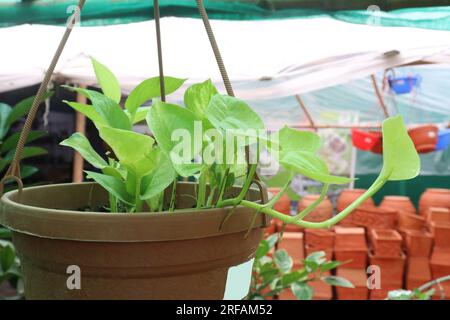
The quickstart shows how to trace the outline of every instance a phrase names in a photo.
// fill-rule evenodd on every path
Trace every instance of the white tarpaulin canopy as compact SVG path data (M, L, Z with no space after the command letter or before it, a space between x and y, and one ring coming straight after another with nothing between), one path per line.
M259 21L212 21L212 25L237 96L243 99L260 100L286 97L327 87L364 77L390 67L422 61L450 63L450 37L446 31L383 27L350 24L327 18ZM89 59L91 55L110 68L118 77L126 92L143 80L158 75L154 22L148 22L102 27L75 27L58 65L54 77L75 83L91 85L96 82ZM2 46L0 64L0 92L7 91L35 84L40 82L61 37L63 32L62 27L35 25L23 25L15 27L0 29L0 42ZM201 20L185 18L165 18L161 20L165 75L189 79L189 83L211 78L219 85L220 76ZM400 54L387 56L383 53L397 50Z

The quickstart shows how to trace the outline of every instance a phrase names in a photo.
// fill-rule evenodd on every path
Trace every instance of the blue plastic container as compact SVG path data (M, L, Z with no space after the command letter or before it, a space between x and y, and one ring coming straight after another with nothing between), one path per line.
M389 77L388 80L391 90L397 94L407 94L411 92L415 87L419 87L420 85L421 77L419 76L410 76L406 77Z
M436 146L436 150L446 150L450 145L450 129L445 129L438 132L438 138Z

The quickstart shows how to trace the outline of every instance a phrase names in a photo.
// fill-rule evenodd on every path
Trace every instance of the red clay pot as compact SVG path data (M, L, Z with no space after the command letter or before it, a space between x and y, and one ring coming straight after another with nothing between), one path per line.
M409 257L424 257L428 258L431 254L433 243L433 237L431 233L425 231L413 230L405 230L404 233L405 245L407 253Z
M393 210L397 211L401 213L405 212L407 213L416 214L416 210L414 206L409 197L403 196L385 196L379 207L382 209Z
M397 226L398 216L398 212L394 210L383 209L376 207L360 207L348 216L351 218L349 222L362 227L378 229L395 229Z
M333 213L333 208L332 204L328 198L326 197L316 209L311 212L304 220L312 222L319 222L324 221L332 217ZM299 201L298 208L299 212L303 210L310 205L319 198L319 195L307 195Z
M344 268L359 269L363 269L367 267L367 247L365 248L354 249L340 248L334 248L334 254L335 260L343 262L346 261L350 261L342 266Z
M409 290L413 290L430 281L432 278L429 259L426 257L409 257L407 265L406 288Z
M426 216L427 221L432 222L441 222L450 223L450 210L449 208L429 207L427 211Z
M334 245L334 238L335 236L333 231L322 229L306 229L304 233L305 237L305 244L312 249L320 250L327 249L333 249Z
M346 228L337 226L339 227L335 227L335 249L356 249L367 248L365 233L365 229L360 227L354 228Z
M288 197L285 192L282 196L274 206L274 209L279 212L289 215L291 210L291 201L289 197ZM268 192L270 192L273 196L277 195L280 191L280 188L268 188Z
M309 282L309 284L312 288L314 293L313 294L313 300L332 300L333 296L333 292L332 287L324 282L319 280L320 281L315 281ZM324 276L332 274L329 272L325 272L327 273L323 273Z
M266 229L265 227L264 233L264 237L266 238L271 235L275 233L276 231L276 226L274 220L272 220L270 226L269 225Z
M303 233L299 232L284 232L282 239L278 244L278 249L285 249L295 262L296 263L300 263L300 261L304 259L304 248Z
M430 230L434 238L434 240L435 246L439 247L450 248L450 223L442 222L430 222L429 224Z
M401 254L402 238L399 233L395 230L389 229L374 229L370 231L370 237L375 255L379 257L397 257Z
M350 281L356 288L350 288L336 287L337 299L340 300L368 300L369 291L367 285L367 275L364 269L357 269L339 268L337 271L337 276L342 277Z
M421 216L425 216L429 207L433 207L450 208L450 189L444 189L430 188L425 191L420 198L419 203L419 209Z
M344 189L339 196L337 202L336 208L338 212L342 211L343 210L349 205L352 203L364 193L366 192L366 189ZM372 198L370 198L363 202L360 206L360 207L367 206L372 207L374 206L374 202Z
M398 226L400 229L407 230L423 230L425 226L426 221L424 217L414 214L404 213L398 215Z
M431 125L426 125L413 128L408 130L408 133L412 140L416 148L419 153L426 153L434 151L436 147L438 136L438 127Z
M397 257L383 257L375 256L371 251L369 254L370 265L379 266L381 273L381 289L390 286L394 286L398 289L403 288L403 281L406 257L403 253Z
M431 257L430 264L432 272L432 275L434 279L449 275L450 275L450 248L435 247L433 250L433 253Z

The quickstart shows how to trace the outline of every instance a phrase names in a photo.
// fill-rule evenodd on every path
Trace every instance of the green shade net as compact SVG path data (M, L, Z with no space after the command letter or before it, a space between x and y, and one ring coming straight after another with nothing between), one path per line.
M294 0L253 0L235 1L205 0L205 6L211 19L242 20L279 19L288 18L307 18L329 16L342 21L361 24L374 24L382 26L392 26L415 27L443 30L450 30L450 7L443 6L449 4L449 0L385 0L380 2L380 9L385 11L378 11L377 7L372 6L374 0ZM72 6L78 2L73 0L66 1L58 0L0 0L0 27L5 27L27 23L63 25L74 11ZM81 25L88 26L94 26L129 23L148 20L153 18L153 0L87 0L81 19ZM195 0L160 0L161 16L198 17Z

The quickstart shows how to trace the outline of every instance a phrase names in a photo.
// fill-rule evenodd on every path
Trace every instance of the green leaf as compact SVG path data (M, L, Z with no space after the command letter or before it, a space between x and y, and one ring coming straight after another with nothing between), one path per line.
M0 227L0 239L10 239L12 238L12 234L11 230L8 229L3 227Z
M352 181L350 179L345 177L341 177L330 175L327 166L324 161L314 154L300 151L294 152L288 152L282 155L282 157L280 160L280 164L286 169L303 175L307 177L323 183L332 184L346 184Z
M276 243L279 241L280 235L279 233L274 233L265 239L269 245L270 248L274 248Z
M32 104L35 98L35 96L31 96L23 100L18 103L13 107L11 112L8 117L7 122L8 126L10 126L15 122L21 118L28 113L32 106ZM52 96L54 92L48 92L44 94L44 95L41 103Z
M93 179L100 185L110 193L125 203L133 206L133 199L131 195L127 193L125 183L121 180L117 178L111 176L98 173L89 171L85 171L88 175L87 177Z
M82 134L77 132L77 133L72 134L72 136L65 140L60 143L60 145L70 147L77 151L84 159L96 168L102 169L108 166L108 163L95 151L86 137Z
M136 174L140 177L150 172L155 165L154 154L152 156L154 140L149 136L131 131L112 128L104 126L98 128L102 139L110 146L115 154L122 164L133 167L136 171Z
M287 273L288 272L292 269L293 265L293 261L292 259L284 249L280 249L280 250L275 251L274 256L273 254L275 264L279 267L281 272L283 273Z
M124 111L117 102L100 93L96 91L79 88L75 88L67 86L62 86L79 93L85 96L91 100L94 110L99 114L106 124L114 128L127 130L131 130L132 126L128 117Z
M205 116L205 111L208 105L211 100L218 92L211 80L207 80L207 81L200 83L195 84L191 86L185 91L184 98L184 103L187 109L191 110L194 113L203 119Z
M156 77L145 80L141 83L133 90L132 90L125 103L125 108L133 115L139 107L147 101L161 96L160 89L160 84L159 77ZM179 79L171 77L164 77L165 90L166 96L172 93L182 86L186 79Z
M196 168L199 166L189 162L202 151L201 137L196 137L194 127L201 122L198 117L188 109L175 105L157 101L152 107L147 117L147 122L161 149L169 155L178 173L182 176L183 167Z
M284 153L300 151L311 153L316 153L319 149L321 144L320 137L316 134L312 132L305 131L301 131L294 129L285 126L280 130L271 135L272 147L276 147L273 145L278 145L281 153Z
M3 269L3 272L7 272L13 265L15 260L16 254L14 248L11 244L7 244L7 245L0 247L0 266L2 271Z
M383 122L382 133L383 131L383 168L380 176L384 177L391 181L406 180L414 178L420 173L420 159L413 143L408 133L401 116L397 116L388 119Z
M319 265L326 261L326 253L323 251L318 251L310 254L306 257L305 261L311 261L316 263Z
M32 166L22 165L20 166L20 170L21 178L24 179L25 179L33 175L39 171L36 167Z
M282 286L288 286L295 282L302 281L306 281L308 274L307 270L304 269L300 269L286 274L281 277L281 282Z
M175 181L177 175L173 168L171 163L166 153L162 152L158 152L158 158L156 162L158 164L151 173L143 177L141 184L142 188L142 193L141 199L146 200L150 199L160 194L171 184Z
M113 73L104 65L98 62L98 61L91 57L91 61L96 75L97 81L101 88L104 95L108 97L115 102L119 103L121 99L121 90L120 85L117 79Z
M256 259L260 259L266 255L270 251L270 247L268 242L266 240L262 240L259 245L257 250L255 256Z
M21 132L16 132L9 136L3 143L1 147L2 152L4 152L12 150L16 148L18 143ZM29 143L38 139L46 135L46 132L40 131L30 131L30 132L27 138L26 143Z
M138 108L134 116L133 120L133 124L139 123L140 122L146 119L147 115L151 108L149 107L141 107L139 108Z
M208 106L205 110L205 114L207 118L214 127L223 130L240 129L244 130L251 129L257 130L264 129L264 123L255 111L254 111L244 102L233 97L216 94L211 100Z
M22 160L33 157L44 155L48 153L44 148L38 147L25 147L23 150L22 154L21 159ZM3 170L5 166L9 164L13 159L15 154L15 150L10 150L5 156L4 158L0 159L0 170Z
M301 282L292 283L290 287L292 292L295 295L298 300L311 300L313 296L313 289L306 283Z
M75 102L71 102L64 100L63 102L67 104L71 107L76 111L79 112L84 115L93 122L96 126L100 125L104 125L107 123L106 122L102 117L95 109L92 105L83 104Z
M4 138L4 137L7 133L9 131L10 125L8 125L8 118L11 112L12 108L8 105L4 103L0 103L0 140Z
M354 288L354 285L349 281L341 277L335 276L327 276L322 279L325 283L326 283L332 286L337 286L347 288Z
M324 263L321 265L320 266L320 270L321 272L325 272L331 270L332 270L343 264L342 262L338 261L331 261Z

